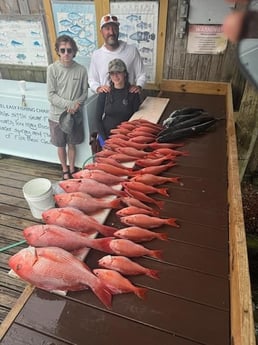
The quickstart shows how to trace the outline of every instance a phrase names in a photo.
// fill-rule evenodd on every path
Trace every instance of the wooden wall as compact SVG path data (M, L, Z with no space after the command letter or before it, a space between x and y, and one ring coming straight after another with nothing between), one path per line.
M235 47L229 43L225 53L217 55L208 55L190 54L186 52L187 38L187 34L183 39L177 38L177 32L179 25L180 0L168 0L167 22L166 27L166 34L164 56L162 77L165 79L175 79L231 82L233 93L233 101L235 110L239 112L236 120L241 119L241 127L243 127L243 121L246 125L245 135L250 137L244 142L248 147L244 150L245 162L243 166L243 174L248 166L254 171L258 169L257 155L252 154L254 146L257 146L257 131L253 130L258 126L257 106L258 102L258 93L253 91L246 83L239 70L236 62ZM44 10L44 0L0 0L0 14L4 15L8 14L25 15L31 14L35 15L41 14L45 15ZM22 80L41 82L46 82L46 69L38 67L27 67L8 65L0 65L0 72L3 79ZM97 4L98 8L108 8L109 1L94 0ZM249 98L248 107L240 103ZM239 131L239 145L241 146L242 139ZM160 0L161 3L167 0ZM252 127L248 128L251 123ZM48 29L46 24L46 31Z

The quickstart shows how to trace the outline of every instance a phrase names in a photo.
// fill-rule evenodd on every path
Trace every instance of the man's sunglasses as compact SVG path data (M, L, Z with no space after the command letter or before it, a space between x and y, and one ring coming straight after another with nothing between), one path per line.
M69 55L70 54L73 52L72 48L60 48L60 52L61 54L65 54L66 51Z
M105 23L106 22L109 22L111 20L115 22L119 21L117 20L119 19L115 16L106 15L106 17L105 15L103 19Z

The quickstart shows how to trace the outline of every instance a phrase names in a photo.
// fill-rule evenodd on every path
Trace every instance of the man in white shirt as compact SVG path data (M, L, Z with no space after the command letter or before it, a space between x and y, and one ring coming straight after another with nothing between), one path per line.
M146 76L143 63L140 54L136 47L118 39L119 35L119 26L120 24L117 17L110 14L101 17L100 28L104 41L103 46L93 52L89 69L89 79L88 79L90 87L94 92L98 93L109 92L110 90L108 79L108 63L115 58L123 60L126 65L129 76L129 81L131 85L130 92L135 93L140 92L144 85L146 80Z

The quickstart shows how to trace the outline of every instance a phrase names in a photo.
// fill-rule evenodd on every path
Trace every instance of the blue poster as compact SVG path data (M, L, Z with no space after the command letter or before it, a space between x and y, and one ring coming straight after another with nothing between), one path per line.
M55 27L56 35L59 36L65 34L71 36L76 42L79 50L76 56L75 60L83 65L88 69L89 68L90 60L92 54L95 49L97 49L97 37L96 24L95 7L94 2L70 2L64 1L52 0L52 9Z

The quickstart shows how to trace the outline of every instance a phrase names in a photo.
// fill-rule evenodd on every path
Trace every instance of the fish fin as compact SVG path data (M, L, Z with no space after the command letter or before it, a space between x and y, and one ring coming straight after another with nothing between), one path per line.
M158 188L158 193L165 196L169 196L167 189L168 188Z
M162 250L151 250L150 256L155 257L153 258L161 259L162 257L162 252L163 254Z
M169 178L170 182L176 183L180 183L180 177L173 177Z
M140 298L145 300L146 299L147 289L148 288L136 288L135 290L135 294Z
M187 151L181 151L181 155L184 156L189 156L189 152Z
M110 207L113 208L120 208L121 206L121 200L118 198L113 200L110 202Z
M158 237L160 240L164 240L167 241L168 240L168 236L167 233L160 233L159 232Z
M112 303L112 293L111 295L110 291L105 285L101 284L95 288L93 288L93 290L96 295L103 304L109 309L111 309Z
M179 226L176 222L176 218L169 218L168 220L167 218L166 224L170 225L174 227L179 227Z
M155 204L160 208L158 209L162 209L164 206L164 201L160 200L162 201L156 201Z
M160 273L156 270L152 269L148 269L146 272L146 275L154 279L160 279L159 274Z

